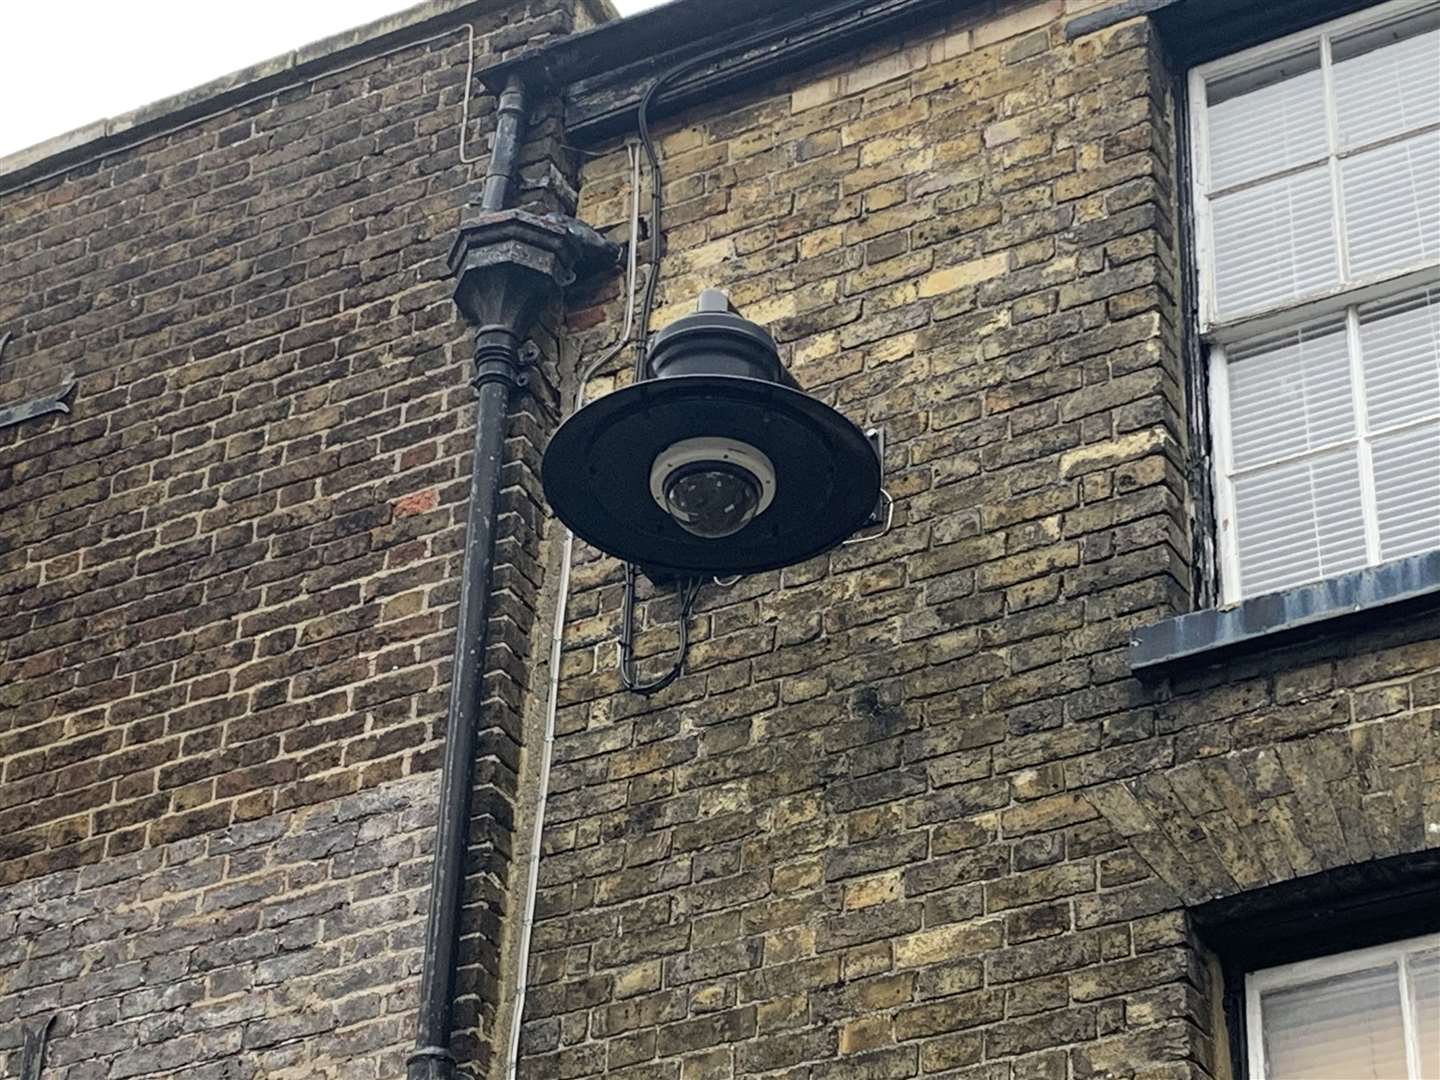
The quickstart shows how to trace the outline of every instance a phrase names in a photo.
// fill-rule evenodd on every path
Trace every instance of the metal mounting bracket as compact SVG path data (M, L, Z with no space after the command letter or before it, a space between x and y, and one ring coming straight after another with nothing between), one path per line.
M23 1047L19 1080L39 1080L44 1063L44 1053L49 1034L58 1014L53 1014L43 1022L34 1028L28 1027L23 1030Z
M893 499L882 489L870 517L862 527L863 531L884 525L888 532L888 522L893 513ZM884 428L867 428L863 433L870 443L881 465L882 479L883 477L886 442Z
M67 400L75 385L75 381L71 379L65 381L58 390L51 394L38 397L0 408L0 429L15 425L36 417L53 413L61 413L68 414L71 410Z
M895 505L893 497L882 486L875 506L857 534L842 542L842 546L864 543L880 538L889 532L893 524ZM880 428L870 428L864 430L864 435L874 451L881 465L882 481L884 468L885 438L884 430Z
M6 406L0 407L0 430L36 417L53 413L70 413L70 407L67 400L77 383L73 377L67 377L55 392ZM3 352L13 335L8 331L0 337L0 359L3 359Z

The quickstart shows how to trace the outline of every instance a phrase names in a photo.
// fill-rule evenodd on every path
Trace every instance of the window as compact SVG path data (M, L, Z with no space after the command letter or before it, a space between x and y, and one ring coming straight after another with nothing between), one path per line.
M1440 933L1401 942L1257 971L1245 977L1249 1080L1440 1080Z
M1210 355L1211 415L1223 599L1230 602L1440 547L1440 3L1398 0L1193 70L1190 85L1202 333Z

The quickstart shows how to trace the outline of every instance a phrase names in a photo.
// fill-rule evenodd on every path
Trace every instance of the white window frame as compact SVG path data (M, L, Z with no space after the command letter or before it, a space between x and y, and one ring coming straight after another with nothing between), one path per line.
M1396 960L1408 1070L1413 1077L1421 1076L1419 1036L1409 992L1407 958L1412 953L1440 946L1440 932L1387 944L1279 966L1248 973L1245 978L1247 1056L1249 1080L1267 1080L1261 1007L1261 995L1266 992L1344 974Z
M1316 48L1320 50L1329 135L1326 156L1290 166L1286 172L1314 166L1327 159L1331 170L1333 227L1342 280L1348 262L1343 200L1337 179L1340 160L1436 128L1435 124L1349 148L1339 147L1331 57L1331 38L1440 7L1440 0L1392 0L1190 69L1188 77L1190 143L1193 163L1190 196L1194 210L1196 254L1200 287L1200 333L1208 351L1209 418L1222 607L1242 602L1231 430L1226 345L1291 326L1346 312L1351 349L1352 402L1357 412L1355 442L1359 456L1361 501L1365 516L1367 566L1381 563L1370 435L1364 412L1364 374L1358 370L1358 322L1355 307L1369 302L1399 296L1416 289L1440 284L1440 262L1419 264L1357 278L1224 320L1218 318L1216 308L1206 84ZM1227 189L1234 190L1275 179L1272 175Z

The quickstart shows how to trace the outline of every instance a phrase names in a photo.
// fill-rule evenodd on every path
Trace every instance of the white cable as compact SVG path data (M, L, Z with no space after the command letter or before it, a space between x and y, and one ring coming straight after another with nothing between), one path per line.
M551 630L548 681L537 797L529 853L516 989L510 1017L510 1035L505 1074L508 1080L514 1080L518 1070L521 1029L528 979L530 950L533 932L542 838L552 759L562 651L574 541L574 533L567 529L562 549L555 613ZM579 373L571 415L583 405L586 384L598 369L619 354L630 341L634 325L640 195L639 186L639 151L633 142L629 145L632 197L626 282L627 302L621 335L615 343Z
M475 33L473 24L466 23L463 27L468 33L467 41L468 49L466 82L462 102L462 111L461 124L458 142L458 156L462 164L477 164L482 158L467 156L465 149L470 121L470 105L474 74L475 52Z
M883 522L878 530L864 535L853 536L843 541L841 546L850 546L870 542L886 535L890 532L893 524L895 505L895 500L883 487L880 492L880 496L886 504L885 516Z

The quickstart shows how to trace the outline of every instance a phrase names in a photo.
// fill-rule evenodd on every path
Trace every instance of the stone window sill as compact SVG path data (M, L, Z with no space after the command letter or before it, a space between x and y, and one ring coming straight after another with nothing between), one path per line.
M1203 610L1175 617L1136 631L1128 654L1132 670L1138 673L1156 671L1181 663L1206 664L1224 656L1266 649L1300 636L1314 636L1351 630L1352 624L1391 614L1395 607L1440 603L1440 551L1433 551L1281 591L1247 599L1231 607Z

